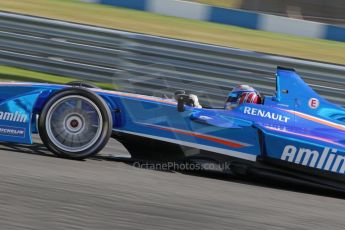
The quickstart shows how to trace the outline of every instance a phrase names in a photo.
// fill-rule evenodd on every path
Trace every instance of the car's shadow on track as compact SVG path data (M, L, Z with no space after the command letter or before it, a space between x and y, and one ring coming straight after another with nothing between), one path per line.
M144 170L152 170L167 173L180 173L191 176L215 179L224 181L224 183L229 182L249 185L263 187L280 190L285 190L294 192L311 194L315 195L324 196L342 199L345 199L345 192L337 191L318 187L318 186L307 185L301 182L291 181L268 176L257 176L253 175L249 176L239 176L234 174L228 173L227 174L219 172L201 170L193 171L182 170L178 171L164 168L151 167L158 162L140 162L127 158L99 155L87 159L93 161L103 161L123 163L136 168L140 168ZM34 155L52 158L58 158L47 150L43 144L39 143L31 145L17 144L5 143L1 143L0 147L0 151L4 151L11 152Z
M226 174L218 172L210 172L202 171L200 172L182 172L182 173L195 176L202 177L211 178L219 180L223 180L225 182L232 182L250 185L263 187L280 190L283 190L300 193L311 194L320 196L324 196L341 199L345 199L345 191L341 191L329 189L330 188L325 188L315 185L306 184L302 182L298 182L290 180L281 179L269 176L249 175L251 176L240 176L232 174Z
M40 143L35 143L31 145L23 144L16 144L4 142L0 142L0 153L1 151L17 153L27 155L33 155L45 157L50 158L58 158L58 157L48 150L44 144ZM77 160L80 161L86 161L84 160ZM70 159L65 159L68 160L72 160ZM60 158L58 159L62 159L64 158Z
M254 175L246 176L241 176L231 173L225 173L212 171L200 170L193 171L183 170L175 171L175 170L152 167L152 165L159 164L159 162L142 161L138 161L126 158L119 158L99 156L96 156L92 159L100 161L104 160L105 161L121 162L136 168L140 168L144 170L150 170L168 173L181 173L187 175L198 177L215 179L224 181L224 183L228 182L244 184L254 186L264 187L274 189L281 190L285 190L293 192L310 194L335 198L341 199L345 199L345 191L331 190L333 189L325 188L315 185L307 184L303 181L299 182L292 180L283 179L279 177L269 176Z
M49 157L56 157L51 153L49 151L43 144L35 144L31 145L21 144L5 143L1 143L0 147L0 151L14 152L17 153L29 154L42 156Z

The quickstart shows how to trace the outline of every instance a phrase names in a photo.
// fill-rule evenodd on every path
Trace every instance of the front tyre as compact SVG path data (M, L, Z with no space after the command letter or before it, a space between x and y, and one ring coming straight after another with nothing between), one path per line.
M66 84L67 85L75 87L90 88L101 89L94 84L90 82L80 81L73 81Z
M107 105L102 98L87 89L79 88L69 88L57 92L46 103L41 113L39 121L39 133L42 140L49 150L60 157L74 159L83 159L93 155L102 150L110 138L112 131L112 115Z

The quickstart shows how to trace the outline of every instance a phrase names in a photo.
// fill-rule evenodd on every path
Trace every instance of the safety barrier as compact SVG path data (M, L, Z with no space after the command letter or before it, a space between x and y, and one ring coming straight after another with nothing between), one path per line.
M295 68L302 77L317 91L329 99L344 106L345 67L334 65L276 56L237 49L215 46L114 30L54 20L1 12L0 17L0 64L12 66L95 81L116 83L122 90L159 96L166 94L170 96L176 89L186 89L200 96L203 102L218 105L222 103L228 92L234 85L242 83L253 85L264 94L274 94L274 73L277 65Z

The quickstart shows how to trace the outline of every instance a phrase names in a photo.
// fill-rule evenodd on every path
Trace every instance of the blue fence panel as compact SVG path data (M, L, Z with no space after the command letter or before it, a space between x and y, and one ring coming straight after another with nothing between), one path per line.
M228 9L216 7L211 7L211 11L209 21L217 23L227 24L232 25L249 28L252 29L257 29L258 25L258 21L259 15L260 14L243 11Z
M326 33L326 37L325 38L329 40L332 40L345 42L345 27L336 26L332 25L327 25Z
M111 5L120 7L129 8L137 10L146 10L147 0L100 0L100 3L103 4Z

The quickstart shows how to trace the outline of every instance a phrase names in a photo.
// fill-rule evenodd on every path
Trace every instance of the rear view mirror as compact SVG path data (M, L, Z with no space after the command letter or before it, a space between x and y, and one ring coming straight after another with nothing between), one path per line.
M197 97L196 96L192 94L188 95L184 94L179 94L181 95L176 95L177 104L177 108L178 112L183 112L185 111L185 107L184 106L186 105L191 107L202 108L198 101Z
M177 103L177 108L178 112L184 112L185 110L184 105L185 105L187 100L189 97L185 94L179 94L181 95L176 95Z

